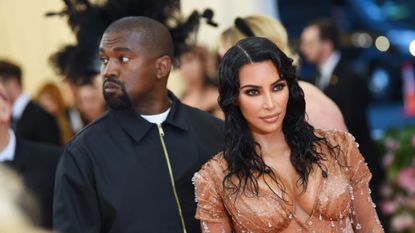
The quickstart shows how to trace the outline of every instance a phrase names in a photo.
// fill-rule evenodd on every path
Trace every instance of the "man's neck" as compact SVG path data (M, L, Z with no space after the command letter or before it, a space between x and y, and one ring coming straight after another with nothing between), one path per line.
M165 97L163 97L151 99L141 101L141 103L135 106L133 106L134 111L140 114L141 115L154 115L162 113L166 111L171 105L171 101L168 96L167 91Z

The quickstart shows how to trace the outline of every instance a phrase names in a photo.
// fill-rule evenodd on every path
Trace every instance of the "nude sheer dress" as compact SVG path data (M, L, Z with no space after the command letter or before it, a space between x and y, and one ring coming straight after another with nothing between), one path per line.
M222 182L226 174L226 162L221 154L217 155L203 166L201 170L194 175L193 180L195 185L197 206L196 218L201 220L203 232L212 232L208 225L215 225L215 232L257 233L268 232L313 232L317 233L340 232L344 233L363 232L384 232L376 213L370 194L368 184L371 178L371 174L364 160L352 135L341 131L325 131L317 130L316 134L327 138L330 144L339 146L337 158L330 156L327 148L322 148L323 155L326 159L323 163L327 169L328 176L324 178L319 168L315 169L310 176L307 191L318 191L317 197L312 204L313 208L306 218L300 218L297 214L294 207L281 199L268 188L260 185L259 196L245 195L239 194L236 200L234 194L223 189ZM224 230L230 225L233 231ZM318 182L312 182L312 174Z

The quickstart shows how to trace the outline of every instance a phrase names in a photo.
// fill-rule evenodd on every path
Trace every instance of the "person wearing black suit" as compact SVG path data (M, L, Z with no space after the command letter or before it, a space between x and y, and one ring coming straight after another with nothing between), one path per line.
M22 72L19 66L8 61L0 61L0 81L3 85L12 103L12 117L11 126L15 131L17 136L27 140L38 142L55 144L56 145L61 145L60 130L53 116L47 112L35 102L31 101L29 96L22 91Z
M381 184L384 178L379 155L372 140L366 114L369 100L368 90L365 80L356 73L350 66L345 58L341 55L338 37L338 32L335 23L328 19L319 19L308 24L302 32L300 49L305 59L309 62L317 66L317 74L313 82L319 88L330 98L337 104L343 114L347 128L356 137L356 141L360 144L360 150L364 156L373 175L370 185L371 189L374 191L372 195L374 202L378 204L380 201L379 193ZM381 215L378 208L378 213L381 218Z
M11 111L10 101L2 84L0 82L0 162L15 170L22 178L25 185L32 193L39 204L40 212L40 216L32 216L39 219L39 225L50 230L52 226L52 210L54 187L54 177L57 165L62 149L56 146L27 141L19 138L10 127Z

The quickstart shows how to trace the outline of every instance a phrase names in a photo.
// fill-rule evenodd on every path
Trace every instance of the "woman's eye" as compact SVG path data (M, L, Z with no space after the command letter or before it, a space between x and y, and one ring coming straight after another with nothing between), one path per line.
M108 63L109 59L105 57L100 57L100 60L101 64L107 65L106 64Z
M275 85L274 84L273 91L278 91L282 90L285 86L285 84L283 83L279 83Z
M130 58L125 56L121 56L119 59L121 62L126 63L124 62L129 62L130 60Z
M259 94L259 91L254 89L250 89L252 90L247 90L246 93L248 96L255 96Z

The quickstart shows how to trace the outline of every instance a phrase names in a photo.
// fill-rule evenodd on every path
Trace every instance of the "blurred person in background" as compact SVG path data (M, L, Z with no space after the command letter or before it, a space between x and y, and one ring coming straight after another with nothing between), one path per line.
M297 65L298 56L291 51L288 42L288 35L283 25L278 21L270 17L259 15L254 15L241 18L236 18L234 25L223 31L220 36L219 43L219 52L221 56L232 46L238 41L249 36L256 36L268 38L272 41L285 53L292 59L294 60L294 65ZM319 90L312 85L303 81L299 81L299 85L303 90L305 95L306 105L307 121L316 128L323 129L332 129L347 130L342 114L336 104L326 96Z
M70 140L74 133L70 125L68 108L64 101L62 94L59 88L55 83L51 82L47 82L40 88L35 98L38 103L42 107L52 115L54 116L57 123L60 129L61 135L62 144L65 145Z
M82 83L75 86L75 100L76 106L81 116L84 126L85 126L93 121L106 111L105 103L102 91L102 82L98 81L102 78L98 75L92 80L86 80Z
M39 216L38 206L35 199L31 195L30 191L26 189L20 176L9 168L1 164L0 165L0 198L1 202L0 215L0 233L44 233L49 232L38 227L36 223Z
M209 76L208 65L209 54L207 48L200 46L195 46L184 52L179 58L179 70L181 78L185 81L186 88L181 99L183 103L210 113L223 120L223 114L217 102L218 94L217 86Z
M24 139L37 142L50 143L57 145L61 145L61 140L60 131L54 117L37 104L31 100L29 96L23 91L22 84L22 71L19 66L9 61L0 60L0 83L2 83L12 105L12 120L11 124L17 135Z
M54 177L57 164L62 150L57 146L24 140L11 129L10 124L12 112L11 102L3 85L0 82L0 162L17 172L21 176L26 187L31 191L38 202L40 208L39 223L43 228L51 229L52 225L52 207L54 188Z
M346 125L350 132L356 137L356 141L360 144L360 149L365 157L369 167L373 174L374 179L371 180L370 186L373 191L373 199L378 208L377 208L379 216L382 221L382 216L379 208L380 198L380 187L384 177L380 162L381 160L370 134L369 126L366 114L369 98L369 92L365 80L356 73L350 65L352 65L341 55L340 48L339 33L335 22L327 18L321 18L309 23L302 32L300 49L305 59L309 62L317 66L318 73L315 78L314 83L319 88L338 105L344 117Z

